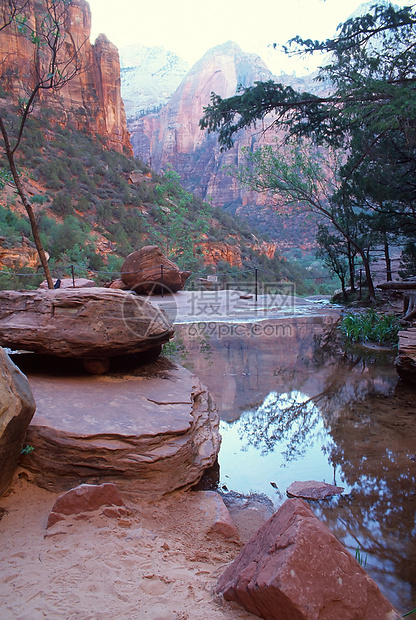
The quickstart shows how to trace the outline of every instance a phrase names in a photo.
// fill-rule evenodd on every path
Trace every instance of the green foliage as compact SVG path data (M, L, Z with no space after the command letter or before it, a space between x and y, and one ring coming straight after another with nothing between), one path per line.
M304 54L319 52L329 52L330 63L321 69L318 79L326 83L330 82L334 88L332 94L320 97L306 93L300 93L287 86L273 82L256 82L253 87L242 88L237 95L224 100L214 93L211 98L211 105L204 109L204 115L200 122L200 126L219 133L219 142L228 148L232 145L232 138L239 129L250 126L274 111L278 123L292 135L313 136L315 141L340 146L348 137L348 131L353 127L359 127L363 120L371 122L375 132L380 133L386 129L404 127L403 122L414 115L416 108L413 95L413 82L416 64L415 37L416 18L412 6L399 9L381 2L372 4L366 14L349 20L339 26L336 37L323 42L307 40L296 37L290 42L291 53Z
M381 344L386 343L393 344L397 344L398 338L398 332L400 329L400 321L397 316L390 314L380 314L371 308L361 313L347 313L343 318L341 324L341 330L347 340L351 342L368 341L372 341Z
M115 278L115 277L119 277L121 266L123 262L124 259L121 257L113 255L108 255L106 268L104 269L109 272L110 272L110 277Z
M6 246L11 247L21 242L22 235L29 237L31 231L29 223L26 218L20 217L8 208L0 205L0 236L6 237Z
M35 195L32 196L31 201L33 204L43 204L49 200L48 196L35 194L37 195Z
M402 278L416 277L416 244L412 242L408 242L402 252L400 264L399 276Z
M338 185L337 177L339 169L338 156L336 152L321 152L317 149L312 150L311 146L308 142L288 144L284 147L277 144L274 147L270 145L251 151L245 147L246 164L235 168L229 168L229 173L237 178L244 186L259 192L266 192L272 194L279 208L284 210L287 206L315 211L325 216L328 211L328 197L334 192Z
M0 168L0 190L4 189L4 188L6 184L11 182L12 181L12 177L10 172L7 168L1 167Z
M35 450L34 446L28 445L26 445L22 448L21 453L21 454L25 455L29 455L30 454Z
M182 268L193 269L196 263L194 255L194 245L209 228L208 218L209 214L208 205L202 205L199 209L197 215L194 219L193 236L190 232L190 214L195 211L191 208L195 199L192 194L183 189L180 183L180 176L170 166L165 173L162 184L157 184L155 189L159 208L156 216L162 228L166 241L166 253Z
M366 567L367 563L367 554L364 558L364 556L360 550L360 547L358 546L355 553L355 558L360 565L364 568Z
M181 351L181 348L178 341L176 340L170 340L162 345L162 354L163 356L173 360L177 358Z
M33 269L25 266L19 267L18 271L14 269L4 267L0 268L0 290L37 289L44 278L44 275L37 274Z
M232 268L228 278L234 282L252 280L254 267L258 266L265 280L273 281L281 277L294 278L301 294L317 292L311 273L301 266L292 266L288 261L270 260L254 252L249 246L264 237L244 221L221 209L211 207L182 188L179 175L169 168L163 176L154 175L137 185L126 182L132 170L150 171L142 162L112 151L105 151L100 143L67 125L54 124L49 130L50 138L42 145L42 158L21 159L38 182L48 186L47 196L37 195L32 198L33 204L45 206L38 216L42 242L51 257L50 266L55 276L68 274L71 264L75 266L77 275L87 274L89 270L110 272L106 280L118 277L122 260L127 254L150 243L158 245L172 257L182 268L198 271L203 271L203 257L198 245L205 233L211 233L216 242L239 244L242 252L243 269ZM22 232L30 237L30 228L26 219L15 215L7 208L0 212L0 234L6 237L10 245L20 242ZM36 143L36 137L32 140L31 134L48 124L55 114L44 108L40 118L32 117L25 135L30 143ZM96 240L91 234L92 229L104 235L112 245L107 265L96 251ZM61 222L53 219L56 214Z
M321 68L318 78L331 93L320 96L297 92L289 87L271 81L240 90L234 97L224 99L214 94L200 122L201 127L218 132L220 144L229 149L235 132L262 120L270 111L275 114L274 125L285 132L284 140L286 144L294 138L339 150L346 157L337 171L337 182L331 189L328 183L322 199L314 160L318 154L311 152L310 162L289 152L289 167L285 162L286 155L272 157L266 148L263 155L250 154L251 162L257 165L257 179L250 169L240 171L242 181L263 191L273 190L287 204L298 206L302 201L329 219L359 253L365 268L370 297L374 297L368 252L377 244L387 246L392 240L391 231L413 239L416 232L414 205L416 194L416 102L414 95L416 76L416 13L413 5L400 9L385 1L366 6L368 12L340 25L334 38L323 42L294 38L289 45L298 53L328 52L328 63ZM334 212L342 208L342 221ZM320 173L325 177L327 170L324 165ZM263 183L265 174L270 184ZM262 156L261 162L255 159Z
M408 617L413 614L416 613L416 608L412 610L406 613L405 613L398 618L398 620L404 620L404 618Z
M336 274L340 280L345 299L346 291L346 279L349 267L347 258L348 254L348 245L343 238L329 232L329 228L323 225L318 225L318 233L316 239L318 245L318 249L316 253L317 257L322 259L332 272ZM354 257L350 256L350 260Z
M54 196L51 206L51 210L57 215L62 216L74 215L74 209L72 205L71 199L69 195L65 193L59 193Z

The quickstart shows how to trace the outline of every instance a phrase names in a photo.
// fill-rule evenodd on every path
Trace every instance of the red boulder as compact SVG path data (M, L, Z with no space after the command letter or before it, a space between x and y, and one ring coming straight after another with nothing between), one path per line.
M121 268L121 279L128 288L137 292L146 294L153 293L159 293L163 290L169 293L174 293L183 289L186 280L191 274L191 272L182 272L176 264L164 256L161 250L156 246L146 246L134 252L127 256Z
M105 483L98 485L82 484L60 495L56 501L49 516L48 528L56 522L63 519L63 515L72 515L96 510L102 506L125 506L123 499L121 497L116 485L112 483Z
M239 555L218 580L217 590L227 599L235 601L252 613L266 620L391 620L397 617L394 608L381 593L378 587L356 560L348 552L323 523L317 519L307 503L300 499L288 499L281 507L244 547Z

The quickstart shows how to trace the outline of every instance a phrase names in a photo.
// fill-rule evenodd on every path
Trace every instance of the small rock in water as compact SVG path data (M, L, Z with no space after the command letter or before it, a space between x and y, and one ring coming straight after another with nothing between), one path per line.
M343 493L344 489L345 488L318 481L311 480L309 481L295 481L287 489L287 495L300 498L314 500L320 500L335 495Z

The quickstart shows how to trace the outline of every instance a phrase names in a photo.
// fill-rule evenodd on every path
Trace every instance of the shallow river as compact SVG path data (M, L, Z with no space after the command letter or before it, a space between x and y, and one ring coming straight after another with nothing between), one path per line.
M345 489L342 496L319 502L310 502L314 511L353 554L359 553L360 561L392 603L403 613L416 607L416 391L398 380L393 364L395 353L358 349L344 353L332 327L334 316L316 315L233 324L206 322L177 325L178 360L196 373L209 389L217 404L221 419L222 446L219 456L219 488L245 494L253 492L266 494L277 507L285 500L287 487L295 480L319 480L337 484Z

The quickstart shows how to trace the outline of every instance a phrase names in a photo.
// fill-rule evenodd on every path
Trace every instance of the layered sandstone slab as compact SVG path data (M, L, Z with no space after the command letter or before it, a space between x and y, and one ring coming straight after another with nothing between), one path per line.
M395 360L395 364L396 370L400 378L409 383L416 383L416 327L411 327L404 331L400 331L398 335L399 336L398 355Z
M307 503L299 499L289 499L281 507L245 546L239 555L220 577L217 589L228 600L233 600L244 606L247 610L267 620L328 620L332 619L355 620L394 620L398 614L380 591L378 587L361 566L347 551L324 524L317 519Z
M119 489L151 497L159 497L178 488L186 488L198 481L204 470L214 463L220 446L219 421L217 413L209 395L197 378L186 369L174 365L161 357L156 363L138 368L128 374L114 374L103 377L80 376L70 377L52 377L28 374L37 405L37 412L29 428L26 441L35 448L31 454L23 457L22 464L32 472L37 485L54 490L66 490L81 483L97 484L104 482L115 482Z
M35 402L27 379L13 363L5 351L0 348L0 497L4 494L10 483L19 459L27 429L35 410Z
M101 358L145 351L159 346L173 336L173 328L165 312L133 294L124 291L100 288L68 289L25 291L0 291L0 345L15 349L20 349L62 357Z

